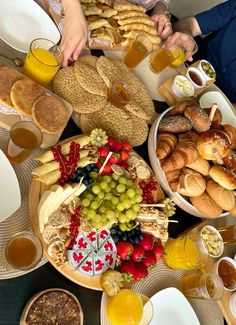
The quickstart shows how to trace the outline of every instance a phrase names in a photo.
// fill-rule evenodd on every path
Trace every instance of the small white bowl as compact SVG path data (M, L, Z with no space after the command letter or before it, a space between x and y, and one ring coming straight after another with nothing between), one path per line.
M216 234L219 241L221 241L221 246L219 251L218 254L214 255L215 254L210 253L209 249L208 252L209 250L209 255L214 258L218 258L219 257L223 254L224 248L223 238L222 237L219 232L215 227L208 225L207 225L203 227L200 232L200 235L207 249L208 249L208 246L204 239L202 238L202 234L204 230L205 229L209 230L212 233Z
M219 275L218 272L218 268L221 261L224 260L228 262L236 269L236 263L233 258L227 257L223 257L221 258L217 261L214 264L213 268L213 272L217 274L218 275ZM229 291L233 291L236 290L236 281L233 286L229 288L224 286L225 290Z
M177 75L174 79L172 86L172 89L175 95L181 98L183 98L190 97L194 95L194 88L192 82L186 77L181 75ZM182 87L180 86L181 84L182 86ZM188 89L188 90L186 89L187 87Z
M213 71L215 72L215 70L213 66L212 67L211 63L206 60L200 60L198 65L197 68L201 71L204 76L207 82L209 80L213 80L216 78L214 77L210 77L205 71L202 66L204 64L208 64Z
M230 310L234 317L236 318L236 292L234 293L230 296L229 302L230 306Z
M194 67L190 67L187 69L186 76L189 79L193 85L194 88L197 89L204 88L206 84L206 79L203 73L198 69Z

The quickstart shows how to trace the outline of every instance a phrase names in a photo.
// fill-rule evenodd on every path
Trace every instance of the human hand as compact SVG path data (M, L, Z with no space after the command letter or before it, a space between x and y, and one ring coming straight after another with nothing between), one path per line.
M157 13L150 17L156 23L156 27L158 36L162 39L167 39L168 37L169 36L173 34L173 31L171 23L169 18L167 14L165 13L159 12L161 13Z
M64 23L64 28L61 41L60 46L63 52L63 61L62 66L64 67L68 65L68 61L73 61L77 60L80 53L84 46L87 41L88 34L87 23L84 15L81 9L78 11L70 12L70 14L65 14Z
M167 42L169 42L178 46L182 46L185 50L185 54L186 60L191 61L193 60L192 55L197 52L198 48L198 47L195 41L192 36L186 33L179 32L175 32L174 34L168 37Z

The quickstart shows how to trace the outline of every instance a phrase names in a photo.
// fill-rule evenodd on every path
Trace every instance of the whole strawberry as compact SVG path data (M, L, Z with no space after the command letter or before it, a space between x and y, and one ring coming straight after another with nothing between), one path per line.
M131 259L135 262L139 262L143 259L145 255L145 251L144 251L143 247L142 247L139 245L135 245L132 247L134 247L131 257Z
M156 260L159 261L161 258L162 260L164 250L163 246L160 244L162 243L156 242L155 241L152 251L155 255L156 256Z
M130 150L131 152L132 147L131 146L128 142L121 142L122 149L123 149L129 152Z
M143 234L144 238L139 242L140 247L141 245L145 251L149 251L152 250L154 243L154 236L150 234L146 233Z
M135 263L135 271L133 279L136 281L139 281L143 279L148 275L148 271L146 266L140 262L139 263Z
M117 248L117 253L120 258L120 260L126 260L130 259L130 257L133 251L133 246L130 242L126 242L120 241L116 244Z
M130 261L126 261L122 262L121 267L120 265L119 272L123 273L122 274L122 276L125 281L128 281L134 278L135 276L136 269L136 265L133 261L129 260Z
M109 152L109 149L105 147L99 147L98 149L100 156L100 158L106 158Z
M147 251L145 252L145 256L142 261L142 262L148 269L149 270L150 270L156 266L157 259L156 258L155 254L151 251Z

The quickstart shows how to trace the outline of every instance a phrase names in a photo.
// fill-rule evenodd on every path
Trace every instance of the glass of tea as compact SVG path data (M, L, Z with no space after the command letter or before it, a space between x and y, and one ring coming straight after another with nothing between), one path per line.
M121 108L125 106L130 100L130 96L129 89L128 85L122 82L113 82L109 87L107 93L107 98L110 103L119 108Z
M128 49L124 57L124 62L127 66L131 68L131 69L136 67L140 62L144 60L147 55L153 50L153 46L150 40L146 36L142 35L138 35L131 45Z
M195 274L191 274L183 276L180 281L180 289L183 294L188 298L197 299L216 300L220 300L222 298L224 291L224 285L221 279L217 274L213 273L203 273L199 272Z
M171 63L178 59L182 54L182 50L178 47L174 45L170 48L166 48L166 42L160 49L156 49L152 54L150 58L149 64L150 68L154 73L158 73L162 71L166 68L171 65Z
M33 79L37 82L43 85L47 85L53 78L58 70L63 60L63 54L59 46L58 46L53 42L47 39L39 38L32 41L24 63L24 71L29 77Z
M17 164L22 162L29 157L32 151L40 146L42 142L43 137L41 131L36 125L31 122L27 121L19 121L14 124L11 128L10 133L10 137L7 149L6 148L5 153L10 162Z
M5 256L8 263L12 268L23 270L28 270L34 268L38 263L41 259L43 255L43 249L42 244L40 240L37 236L32 233L28 231L24 231L16 234L9 240L5 248Z

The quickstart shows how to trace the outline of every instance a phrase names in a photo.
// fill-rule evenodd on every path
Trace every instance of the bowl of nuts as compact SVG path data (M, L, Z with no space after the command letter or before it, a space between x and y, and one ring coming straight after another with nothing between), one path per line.
M221 256L224 250L224 245L223 240L219 232L215 227L208 225L202 228L200 232L200 235L211 257L217 258Z
M216 78L216 74L215 70L211 64L206 60L200 60L200 61L197 67L203 74L205 77L206 81L210 80L214 80Z

